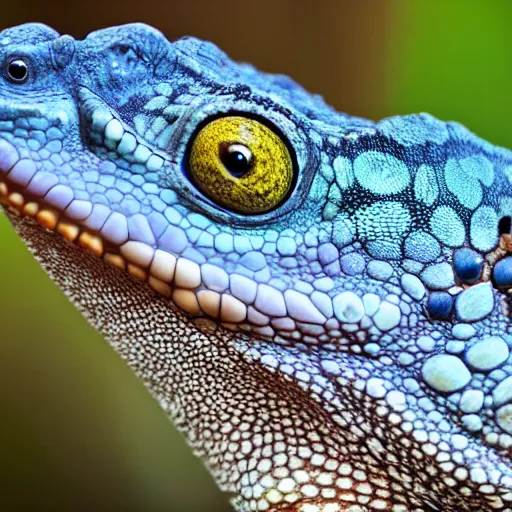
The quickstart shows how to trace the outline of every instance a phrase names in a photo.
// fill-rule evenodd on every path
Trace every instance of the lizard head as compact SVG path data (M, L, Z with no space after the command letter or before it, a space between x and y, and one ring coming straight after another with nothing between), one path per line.
M236 65L214 46L188 37L171 45L156 31L140 24L99 31L78 42L37 25L27 25L2 32L3 81L1 94L3 195L5 203L105 260L132 273L191 315L207 316L237 329L271 339L297 332L297 322L304 325L311 342L316 343L327 320L339 330L327 292L340 291L340 276L351 277L354 289L363 260L354 252L339 263L340 248L354 242L353 250L360 248L354 237L344 243L340 230L333 245L333 215L324 216L328 180L321 143L329 129L333 140L339 130L324 123L325 112L335 115L320 99L309 95L285 77L263 75L249 66ZM340 123L352 130L370 123L337 114Z
M288 375L326 406L339 426L347 427L336 390L347 389L362 402L356 410L362 422L373 422L368 413L385 416L397 439L410 431L420 448L417 460L434 459L449 488L460 476L450 454L461 450L473 469L472 482L506 486L503 478L511 478L507 452L512 444L512 377L508 288L512 286L510 223L512 215L512 155L481 140L456 123L443 123L426 114L370 122L338 113L285 77L260 73L248 65L235 64L213 45L187 37L170 44L158 31L139 24L95 32L80 42L39 25L27 25L0 32L0 199L23 237L30 238L20 226L27 222L65 237L76 259L87 252L117 272L129 275L134 290L152 291L151 300L166 304L169 316L184 313L187 319L233 333L242 350L270 371ZM92 316L91 306L74 299L85 313ZM83 265L94 260L84 256Z

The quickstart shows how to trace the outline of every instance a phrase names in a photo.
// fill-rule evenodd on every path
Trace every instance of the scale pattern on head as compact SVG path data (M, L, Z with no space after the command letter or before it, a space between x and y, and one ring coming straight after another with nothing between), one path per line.
M215 46L189 37L170 43L156 30L140 24L97 31L80 42L40 25L29 24L0 32L0 198L18 230L52 277L140 374L202 455L224 490L237 493L238 510L299 510L306 512L353 510L511 510L512 372L509 290L512 286L512 153L479 139L457 123L444 123L426 114L390 118L376 123L338 113L285 77L264 74L247 65L236 64ZM231 383L234 407L218 410L222 381ZM130 315L126 305L143 304L149 314L136 323ZM61 247L60 268L48 255L46 243ZM173 355L174 369L161 362L165 352ZM105 274L105 286L95 286L91 277ZM193 398L206 394L209 400L193 405ZM203 387L205 371L210 379L209 392ZM166 349L152 350L152 341ZM190 351L190 365L182 356Z

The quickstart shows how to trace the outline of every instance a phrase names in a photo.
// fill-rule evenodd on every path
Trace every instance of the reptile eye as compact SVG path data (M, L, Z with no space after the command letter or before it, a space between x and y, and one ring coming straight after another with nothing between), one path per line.
M29 74L28 67L25 61L21 59L15 59L10 62L7 67L7 75L10 81L19 84L26 82L28 78Z
M188 161L190 177L196 186L207 196L221 206L238 213L247 214L259 214L267 212L278 206L286 197L290 190L293 181L294 169L293 159L285 143L279 135L267 126L253 119L240 116L227 116L212 121L201 129L192 143Z

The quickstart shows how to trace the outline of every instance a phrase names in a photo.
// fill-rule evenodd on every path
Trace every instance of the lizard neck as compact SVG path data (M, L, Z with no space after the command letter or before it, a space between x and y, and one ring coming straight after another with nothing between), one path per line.
M458 495L441 480L434 483L427 472L418 472L406 464L401 464L400 432L392 421L393 415L382 417L374 403L357 389L354 358L344 363L345 354L339 354L338 367L346 367L339 378L331 380L317 374L317 379L301 381L273 368L272 362L281 358L296 366L310 365L304 373L315 376L322 363L311 354L305 360L300 353L289 348L279 352L264 342L258 342L207 323L197 324L153 292L150 287L64 240L53 232L44 230L31 219L10 215L13 226L44 269L93 327L101 331L112 346L136 373L211 471L221 490L241 496L250 487L250 474L257 465L264 482L275 482L290 475L311 473L319 478L322 473L314 464L321 459L323 465L335 464L341 474L358 473L362 483L390 477L402 485L404 480L415 482L415 494L407 499L435 501L437 495L442 495L446 509L457 503ZM354 404L365 401L366 418L359 417ZM361 447L361 456L354 457L347 448L355 443ZM401 469L390 476L386 469L390 464ZM233 503L245 510L237 497ZM275 491L271 487L267 492L271 499ZM269 462L266 470L261 460Z
M224 492L240 493L243 468L238 472L239 479L233 478L234 449L227 449L231 435L240 427L253 440L263 435L266 421L271 417L277 429L281 418L302 417L317 432L327 432L333 429L329 419L319 405L303 408L308 399L305 392L278 373L269 371L241 349L243 337L208 322L197 324L155 293L149 286L118 270L52 232L43 229L33 220L8 214L12 224L31 252L52 280L57 284L93 327L102 332L111 345L136 373L173 422L186 436L188 441L206 464Z

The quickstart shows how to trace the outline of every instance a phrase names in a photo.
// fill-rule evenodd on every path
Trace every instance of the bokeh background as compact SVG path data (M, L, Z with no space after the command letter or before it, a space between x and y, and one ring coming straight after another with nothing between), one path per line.
M394 114L427 111L443 119L456 119L491 142L512 148L512 2L508 0L479 1L457 0L402 1L282 0L233 1L229 0L143 0L65 2L33 0L14 1L0 0L0 28L28 21L41 21L78 38L100 27L140 20L158 27L171 39L190 34L213 41L238 60L249 61L265 71L287 73L312 91L323 94L332 105L349 113L376 119ZM182 439L139 382L96 332L91 329L37 266L4 219L0 215L0 511L31 510L100 510L188 512L228 512L227 498L217 490L200 461L193 456Z

